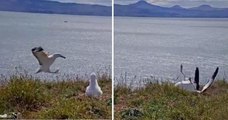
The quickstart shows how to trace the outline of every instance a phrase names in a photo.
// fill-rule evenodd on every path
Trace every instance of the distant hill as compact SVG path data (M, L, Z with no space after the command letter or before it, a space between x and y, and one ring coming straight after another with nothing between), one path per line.
M42 0L0 0L0 11L10 11L23 12L42 13L59 14L63 14L82 15L88 15L107 16L111 16L111 6L93 5L86 4L68 3L63 3L54 1Z
M148 17L191 17L212 18L228 18L228 8L215 8L208 5L202 5L197 7L189 8L184 8L178 5L176 5L172 7L163 7L151 4L143 0L141 0L137 2L132 4L126 5L121 5L115 4L115 12L114 10L115 16L127 16ZM93 5L88 4L68 3L63 3L54 1L44 0L0 0L0 11L7 11L26 12L39 13L60 14L82 15L108 16L111 16L111 6Z
M172 7L163 7L151 4L145 1L142 0L135 3L127 5L121 5L115 4L115 16L131 16L150 17L192 17L211 18L228 18L228 8L215 8L208 5L202 5L198 7L188 8L184 8L178 5L176 5Z

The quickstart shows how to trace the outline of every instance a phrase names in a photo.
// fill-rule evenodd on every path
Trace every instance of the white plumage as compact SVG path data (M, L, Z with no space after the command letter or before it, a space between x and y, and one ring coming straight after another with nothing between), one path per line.
M211 78L207 83L208 84L205 84L201 91L197 91L198 93L202 93L208 89L213 83L215 79L216 75L217 76L219 68L217 67Z
M96 77L96 75L97 74L93 73L92 72L90 81L89 86L87 86L85 94L88 96L94 97L98 97L102 95L103 93L99 85L98 84Z
M10 114L6 114L0 115L0 119L21 119L22 117L21 113L17 112L19 113L15 113L13 112Z
M0 119L7 119L8 117L8 115L6 114L2 114L4 115L0 115Z
M32 52L33 54L37 59L39 63L40 67L38 71L35 73L43 72L52 73L56 73L60 70L57 70L53 72L50 71L50 66L52 65L56 58L60 57L65 59L67 57L62 56L64 55L58 54L52 54L50 55L46 52L44 52L42 47L36 47L32 49Z
M196 85L188 80L184 80L186 81L181 81L176 83L175 86L180 87L182 89L193 92L196 90Z
M211 78L204 86L202 90L199 90L200 86L199 85L199 71L198 66L195 71L195 74L194 83L190 81L192 80L187 80L179 82L178 82L174 85L180 88L188 91L202 93L208 89L213 83L215 79L215 78L217 75L219 68L217 67Z

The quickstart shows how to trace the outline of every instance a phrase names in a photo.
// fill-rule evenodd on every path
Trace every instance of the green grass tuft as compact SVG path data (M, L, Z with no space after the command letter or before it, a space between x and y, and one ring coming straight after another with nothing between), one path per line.
M112 88L111 90L112 82L110 76L103 74L98 76L98 81L100 86L103 91L103 95L98 98L92 98L85 96L85 90L90 81L77 78L77 80L68 78L67 80L51 81L40 80L28 75L24 74L17 74L19 75L14 75L7 79L5 77L1 77L0 80L2 84L0 84L0 114L3 114L13 112L18 112L22 113L22 118L27 119L62 119L66 118L73 119L111 119L111 107L110 101Z
M16 110L20 112L23 112L27 110L33 111L34 110L40 109L41 106L45 106L45 104L48 100L49 99L47 94L45 90L45 88L39 80L33 80L32 77L26 76L19 76L21 77L16 76L12 76L8 82L6 86L2 86L0 92L0 101L1 105L0 110L1 113L5 112L9 112L13 110Z
M116 101L115 108L115 119L124 119L128 118L152 120L205 120L212 119L210 120L219 119L223 120L228 119L228 84L224 81L216 81L212 87L208 89L205 93L201 94L188 92L183 90L176 87L172 84L165 83L161 85L157 84L153 84L149 83L144 86L146 87L131 90L125 86L119 86L115 87L115 97ZM133 109L137 109L142 115L137 116L137 115L133 116L128 112Z

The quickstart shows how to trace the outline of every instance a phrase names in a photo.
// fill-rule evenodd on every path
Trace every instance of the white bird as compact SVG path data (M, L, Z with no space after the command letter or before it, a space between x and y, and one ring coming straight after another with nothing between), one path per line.
M212 76L212 77L204 86L202 90L199 90L200 87L199 82L199 69L200 68L196 67L195 74L194 83L191 82L191 80L184 81L178 82L175 84L175 86L180 87L180 88L188 91L202 93L206 91L212 84L214 82L215 78L217 75L219 68L217 67L215 71Z
M92 72L90 81L89 86L87 86L85 94L88 96L94 97L98 97L102 95L103 93L99 85L98 84L96 77L96 75L97 74L93 73Z
M194 84L191 79L192 78L185 78L185 80L180 82L178 82L174 85L177 86L188 91L192 91L199 90L199 80L198 79L199 75L199 71L198 66L195 71L195 75ZM181 64L181 73L185 76L182 71L183 67Z
M36 47L32 49L32 52L33 54L37 59L39 63L40 67L38 71L35 73L43 72L52 73L56 73L60 70L56 70L55 72L51 72L50 70L50 66L52 65L56 58L60 57L65 59L67 57L62 56L64 55L58 54L52 54L50 55L46 52L44 52L42 47Z
M19 113L14 113L14 112L10 114L6 114L0 115L0 119L21 119L22 117L21 113L17 112Z

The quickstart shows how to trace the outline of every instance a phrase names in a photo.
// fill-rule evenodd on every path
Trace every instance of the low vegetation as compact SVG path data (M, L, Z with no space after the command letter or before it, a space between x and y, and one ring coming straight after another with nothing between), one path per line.
M115 119L148 120L228 120L228 83L223 80L219 81L216 81L205 93L201 94L188 92L178 88L173 85L174 84L165 83L161 85L154 83L150 83L146 84L143 88L132 89L128 87L121 85L116 85L115 90L115 102L114 100L115 108Z
M103 91L103 95L98 98L90 98L84 94L86 88L89 83L88 80L70 78L66 80L50 81L37 79L32 76L24 74L20 74L18 75L14 75L9 78L2 76L0 79L0 114L7 114L11 112L19 112L22 114L22 118L27 119L43 119L41 118L50 119L67 119L65 118L74 119L110 119L112 115L111 114L111 96L112 92L111 88L112 84L111 78L108 74L103 74L98 76L98 81L100 86Z

